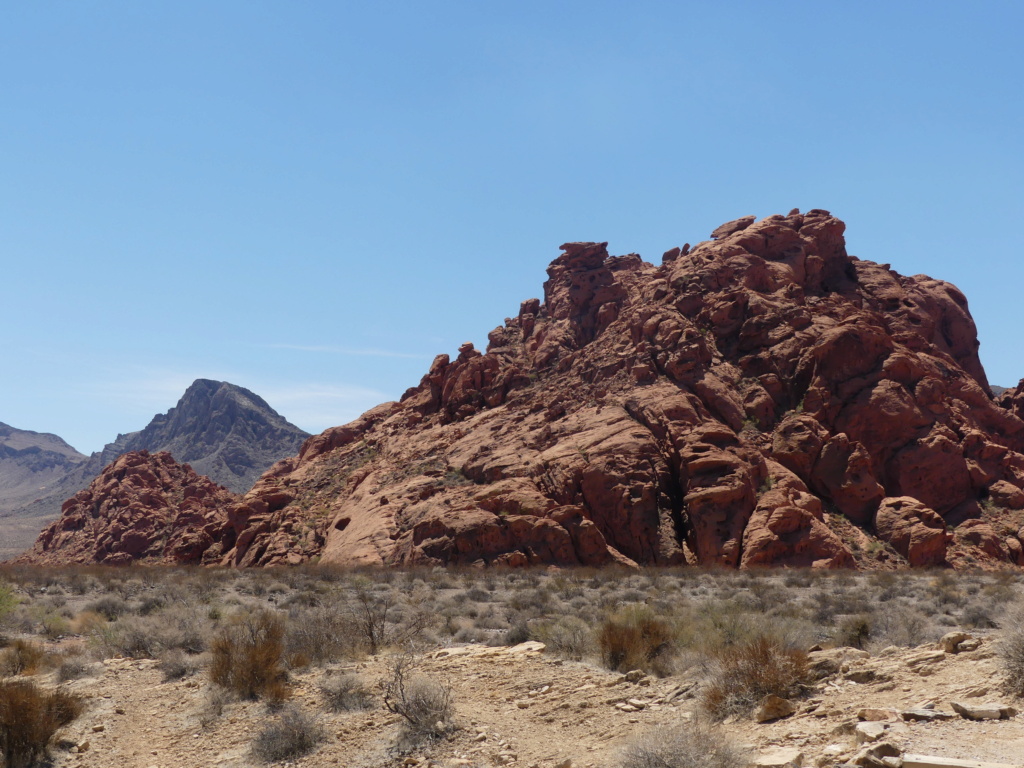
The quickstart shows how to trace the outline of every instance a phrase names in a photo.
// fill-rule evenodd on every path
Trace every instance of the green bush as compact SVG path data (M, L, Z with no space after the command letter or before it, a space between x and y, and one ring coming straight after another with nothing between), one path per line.
M0 582L0 623L17 607L20 602L12 587L4 582Z

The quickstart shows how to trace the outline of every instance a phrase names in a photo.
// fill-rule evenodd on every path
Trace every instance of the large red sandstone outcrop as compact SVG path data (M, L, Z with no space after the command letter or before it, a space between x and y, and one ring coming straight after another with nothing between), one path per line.
M199 563L221 534L226 510L238 497L185 465L177 464L168 452L150 454L146 450L124 454L106 467L92 483L63 504L61 517L42 532L34 547L17 561L45 564L94 563L121 565L137 562L178 564Z
M1024 428L1021 387L994 404L977 352L978 340L965 298L953 285L922 276L910 277L846 254L843 222L821 210L764 218L745 217L717 228L709 241L670 250L656 266L633 254L610 257L604 243L567 243L549 267L543 300L531 299L490 333L486 353L464 343L455 359L440 355L417 387L355 420L308 439L298 456L275 464L240 502L232 505L202 559L240 565L293 563L311 559L344 564L478 563L786 565L824 567L1012 563L1022 550L1007 513L1024 498Z
M352 423L310 439L299 456L273 467L236 510L226 560L241 564L280 562L297 556L345 563L479 562L788 564L838 567L865 561L844 518L891 543L883 556L917 564L943 563L951 528L982 516L981 500L1013 506L1024 483L1024 420L993 402L977 352L976 331L964 297L954 286L924 276L907 277L845 253L844 224L823 210L755 220L749 216L718 228L710 241L668 252L658 267L633 255L610 257L603 243L569 243L549 268L543 299L524 301L518 314L490 333L486 354L464 344L455 360L439 356L419 386ZM981 560L1011 559L976 529L958 539ZM296 525L316 528L303 550L291 543Z

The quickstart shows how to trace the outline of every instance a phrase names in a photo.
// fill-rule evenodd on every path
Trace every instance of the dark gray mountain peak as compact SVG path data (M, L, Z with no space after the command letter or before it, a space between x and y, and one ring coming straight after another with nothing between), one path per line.
M127 451L169 451L177 461L191 464L195 471L236 492L247 491L263 471L280 458L296 453L308 434L291 424L254 393L235 384L198 378L185 392L176 405L165 413L156 415L143 430L121 436L102 450L103 465Z
M0 516L7 516L0 523L0 560L31 545L40 529L60 515L62 503L89 484L108 465L127 452L144 450L154 453L167 450L180 463L189 463L196 472L237 493L246 492L263 472L281 458L297 454L308 434L281 417L262 397L236 384L199 378L190 385L176 405L163 414L157 414L143 430L122 434L86 459L57 436L27 432L0 425ZM60 463L45 472L26 473L23 467L9 473L12 479L8 484L2 472L6 454L13 450L32 449L37 442L49 448L41 459L27 454L20 459Z

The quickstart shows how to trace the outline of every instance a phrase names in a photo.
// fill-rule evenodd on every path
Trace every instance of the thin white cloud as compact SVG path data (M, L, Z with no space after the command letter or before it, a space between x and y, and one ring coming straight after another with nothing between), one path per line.
M88 395L98 399L116 403L125 411L154 414L164 412L175 405L190 385L198 378L206 378L221 381L231 381L235 378L230 372L210 371L189 374L176 370L138 368L112 371L104 379L86 384L85 389Z
M409 353L379 349L356 349L330 345L307 345L280 343L271 343L260 345L267 348L283 349L315 353L322 353L351 356L380 357L388 358L419 359L423 360L427 359L428 355Z
M257 392L288 420L309 432L316 433L329 427L344 424L354 419L367 410L391 398L381 392L370 388L352 385L330 385L311 383L296 385L268 385Z

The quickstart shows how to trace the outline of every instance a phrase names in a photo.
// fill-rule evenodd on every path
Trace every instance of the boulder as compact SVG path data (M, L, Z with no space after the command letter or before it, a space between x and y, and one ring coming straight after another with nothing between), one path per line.
M907 496L883 498L875 515L875 529L878 537L892 546L898 552L905 557L912 566L936 566L945 562L947 548L953 536L947 529L945 521L934 511L915 498Z
M961 644L969 640L973 639L971 635L965 632L959 631L954 631L946 634L938 641L938 645L945 653L954 654L959 652Z
M753 718L757 723L764 723L780 719L792 715L796 710L796 705L791 701L773 694L769 694L762 699L753 713Z
M1024 509L1024 491L1019 487L1004 480L999 480L992 484L988 489L988 494L993 503L1001 507L1017 510Z
M804 761L804 753L796 748L778 748L763 752L752 758L749 764L749 768L802 768Z
M1014 707L1004 704L992 703L975 704L953 701L949 704L955 712L965 719L974 720L989 720L1008 719L1016 716L1017 711Z
M919 754L907 753L902 756L902 768L1021 768L1021 764L1013 764L997 763Z

